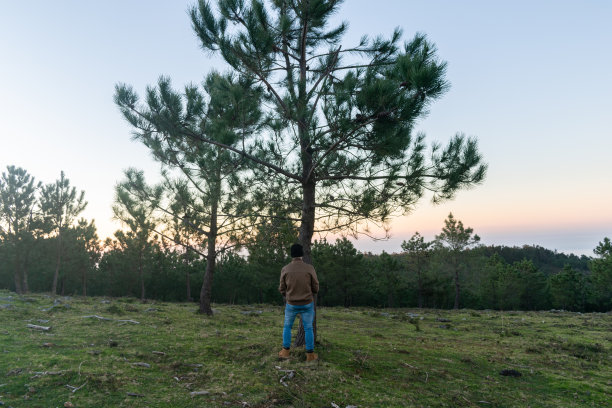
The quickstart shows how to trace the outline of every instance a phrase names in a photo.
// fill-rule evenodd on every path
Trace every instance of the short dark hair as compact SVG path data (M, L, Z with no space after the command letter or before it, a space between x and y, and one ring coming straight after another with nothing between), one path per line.
M303 257L304 253L302 245L298 243L296 243L292 245L290 251L292 259L293 258Z

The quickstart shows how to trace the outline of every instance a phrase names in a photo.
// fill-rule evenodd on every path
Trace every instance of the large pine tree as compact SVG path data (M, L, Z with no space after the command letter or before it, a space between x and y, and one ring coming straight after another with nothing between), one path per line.
M395 30L390 39L364 37L355 47L345 47L340 42L348 24L329 29L328 22L342 2L337 0L284 0L264 1L219 0L216 14L208 2L202 1L191 10L192 23L204 50L220 54L234 72L252 79L266 90L263 106L267 114L267 129L243 144L233 145L208 137L197 124L166 113L168 105L182 99L186 106L194 105L199 97L190 92L171 94L169 98L151 100L144 106L136 104L137 99L130 87L118 86L116 101L124 111L148 119L151 126L168 130L173 138L189 138L235 152L257 165L266 175L270 185L279 177L287 187L279 191L281 198L300 206L292 209L299 219L299 238L305 249L305 258L309 262L312 237L317 230L363 232L366 221L385 223L392 216L410 211L427 190L433 191L435 200L452 198L457 191L483 181L486 170L474 140L459 134L452 137L445 149L435 144L428 155L423 134L414 134L415 123L427 113L428 106L449 88L445 76L446 64L438 59L435 46L420 34L400 46L401 30Z
M167 131L168 137L193 140L203 144L214 145L238 154L251 162L262 186L258 198L270 200L269 205L284 203L289 218L297 220L299 228L298 238L304 248L306 262L311 262L311 243L316 232L370 233L369 224L373 223L386 229L392 216L408 213L426 192L431 191L435 201L452 198L457 191L481 182L486 172L475 140L457 133L443 149L435 143L428 152L423 134L413 132L416 122L425 116L431 103L443 95L449 86L445 78L446 64L437 58L435 46L420 34L401 46L401 30L396 29L389 39L363 37L357 46L345 46L341 40L347 29L347 23L329 28L330 17L340 8L342 0L217 0L216 12L208 1L201 0L190 12L192 24L204 50L221 56L234 73L250 79L265 90L262 106L266 114L265 129L238 144L230 144L208 136L199 124L165 112L178 100L183 100L185 106L197 105L199 96L189 92L174 92L166 100L148 99L146 105L138 105L135 93L127 86L117 87L116 100L124 114L147 118L151 127Z

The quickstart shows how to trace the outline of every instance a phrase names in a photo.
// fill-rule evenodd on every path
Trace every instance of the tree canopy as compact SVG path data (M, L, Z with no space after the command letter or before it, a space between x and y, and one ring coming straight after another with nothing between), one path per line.
M409 212L426 191L431 191L435 201L452 198L457 191L481 182L484 178L486 170L474 139L457 133L444 148L435 143L428 152L423 134L414 132L416 122L425 116L431 103L443 95L449 86L445 76L446 64L437 57L435 46L422 33L400 45L401 30L396 29L388 39L363 37L359 44L347 47L341 41L348 23L329 28L330 17L338 11L342 2L334 0L287 1L265 1L219 0L215 11L209 2L201 1L190 12L193 27L205 51L220 54L232 73L264 91L260 101L264 114L260 130L234 144L211 138L206 133L201 120L191 115L191 111L202 103L202 97L189 86L183 93L162 86L149 90L143 104L130 86L117 86L116 101L128 119L144 120L144 128L163 134L165 138L181 140L189 139L204 144L214 145L235 153L253 164L253 175L259 177L260 191L275 192L265 197L284 203L289 217L298 222L299 238L305 249L305 259L310 262L310 247L314 233L328 231L368 233L368 223L372 222L385 227L392 216Z

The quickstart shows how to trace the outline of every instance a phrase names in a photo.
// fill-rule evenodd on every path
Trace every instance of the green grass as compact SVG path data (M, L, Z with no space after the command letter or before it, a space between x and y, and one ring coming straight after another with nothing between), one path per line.
M318 350L320 362L306 364L304 349L292 350L291 360L280 362L277 358L282 332L282 307L266 305L242 306L215 305L216 314L212 317L197 315L195 304L152 302L143 304L133 299L111 299L109 304L101 298L56 298L56 307L44 312L54 304L54 298L42 295L19 296L0 290L0 406L33 407L81 407L324 407L353 405L359 407L607 407L612 399L612 315L541 312L450 311L434 310L318 308ZM49 333L27 328L27 324L51 326ZM517 370L521 377L503 376L501 370ZM82 317L95 314L112 320ZM293 378L284 377L285 386L279 381L292 370ZM207 391L205 395L191 395L197 391ZM82 387L73 392L67 386Z

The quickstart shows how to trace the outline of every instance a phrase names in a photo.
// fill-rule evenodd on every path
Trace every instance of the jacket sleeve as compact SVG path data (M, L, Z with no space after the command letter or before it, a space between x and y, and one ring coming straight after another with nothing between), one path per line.
M281 273L279 287L279 291L285 298L286 292L286 288L284 268L281 271Z
M316 272L313 267L311 275L311 290L313 294L317 294L319 290L319 283Z

